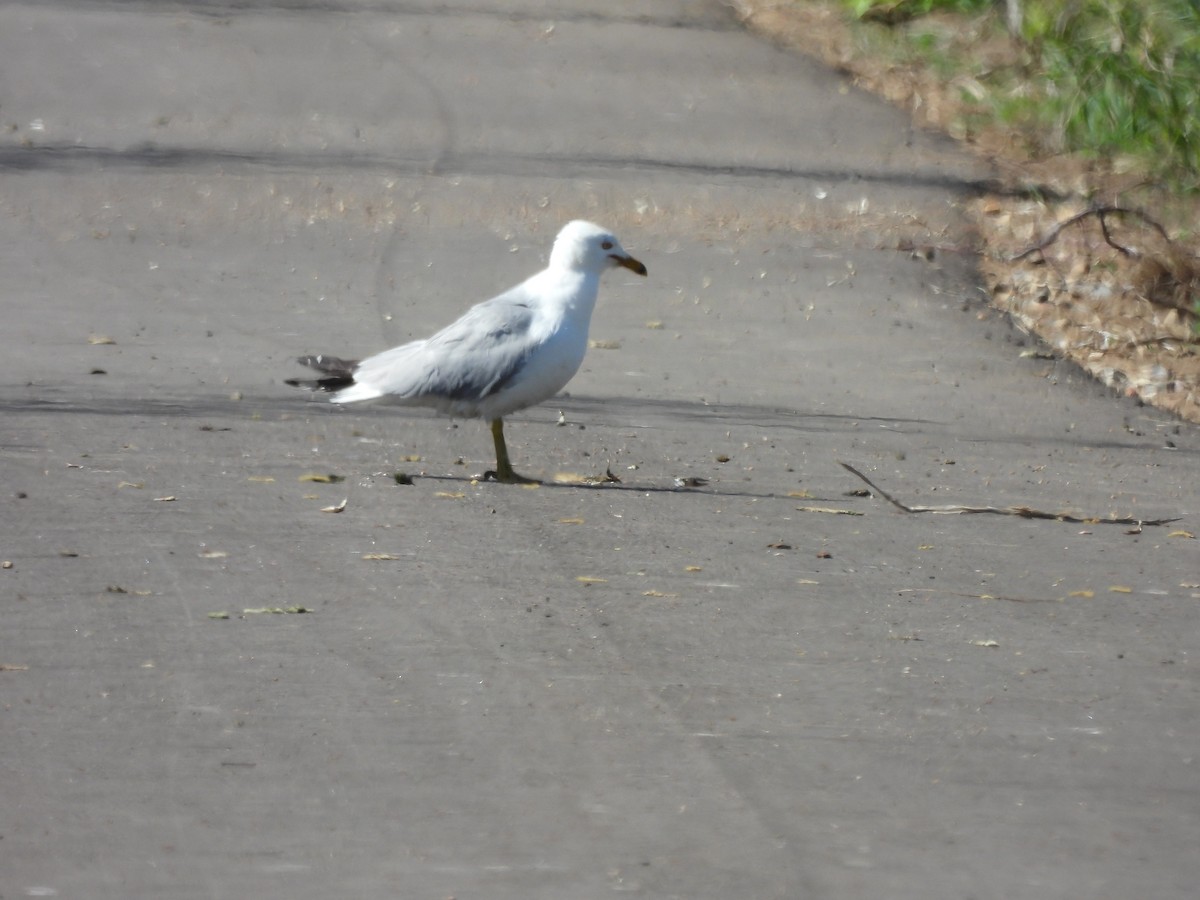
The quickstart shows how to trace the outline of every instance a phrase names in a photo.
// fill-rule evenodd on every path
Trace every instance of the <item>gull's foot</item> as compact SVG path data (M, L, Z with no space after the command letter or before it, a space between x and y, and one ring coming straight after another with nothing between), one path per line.
M504 471L488 470L483 473L480 480L487 481L495 481L499 483L509 484L538 485L543 484L540 480L525 477L510 469Z

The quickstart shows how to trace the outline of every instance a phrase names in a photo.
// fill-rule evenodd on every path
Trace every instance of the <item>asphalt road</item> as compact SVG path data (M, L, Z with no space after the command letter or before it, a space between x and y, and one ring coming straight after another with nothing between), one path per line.
M985 309L957 204L989 179L987 168L816 66L746 34L720 2L502 3L62 2L0 6L0 298L5 324L0 431L0 897L127 898L835 898L1191 898L1200 879L1199 692L1193 648L1200 611L1198 430L1114 396L1062 363L1021 354L1034 346ZM651 274L608 273L592 329L597 344L564 397L511 418L507 434L515 466L549 482L534 489L473 482L492 454L485 426L387 407L338 410L283 386L298 353L366 354L427 332L541 266L556 229L576 216L608 224ZM1012 507L1181 521L1158 527L905 512L868 495L843 460L907 504ZM611 471L621 483L569 483Z

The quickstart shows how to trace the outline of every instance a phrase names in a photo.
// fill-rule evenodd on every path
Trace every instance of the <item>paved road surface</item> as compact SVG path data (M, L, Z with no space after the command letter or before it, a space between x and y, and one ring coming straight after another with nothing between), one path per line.
M985 311L956 204L989 178L988 170L817 67L744 33L720 2L502 3L60 2L0 7L0 264L4 320L0 611L0 897L127 898L736 898L1186 898L1200 879L1196 638L1200 552L1173 528L1197 531L1200 433L1103 391L1063 364L1019 355L1030 343ZM618 475L620 485L523 488L473 483L492 453L485 427L392 408L337 410L284 387L298 352L369 353L428 331L541 266L557 227L578 216L610 224L652 277L606 276L586 366L563 397L511 420L513 460L527 474ZM993 516L906 515L857 491L844 459L908 503L993 505L1184 520L1146 529ZM675 477L707 478L703 489L675 490ZM337 485L302 480L311 472L345 476Z

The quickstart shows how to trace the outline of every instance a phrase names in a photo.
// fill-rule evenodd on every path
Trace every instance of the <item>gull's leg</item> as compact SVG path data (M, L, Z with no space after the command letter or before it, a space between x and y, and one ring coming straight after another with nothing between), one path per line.
M497 460L496 469L485 472L483 476L483 480L495 480L502 483L529 484L541 484L538 480L525 477L515 473L510 463L503 431L503 423L501 418L496 418L489 423L494 441Z

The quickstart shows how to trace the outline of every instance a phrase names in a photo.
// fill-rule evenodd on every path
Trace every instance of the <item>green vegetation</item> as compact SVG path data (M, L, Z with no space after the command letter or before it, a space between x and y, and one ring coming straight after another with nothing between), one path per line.
M868 16L874 11L893 17L911 18L939 10L970 14L980 12L993 4L994 0L843 0L857 18Z
M1176 188L1200 190L1200 4L1195 0L1019 0L1019 32L1006 38L1005 0L841 0L859 19L904 27L895 32L907 51L940 73L953 69L968 77L976 115L991 117L1024 135L1031 148L1037 153L1082 152L1099 158L1128 157L1129 165ZM1006 40L1012 47L1007 59L998 64L994 55L984 59L961 34L968 32L979 40ZM947 14L963 18L962 28L946 28Z

